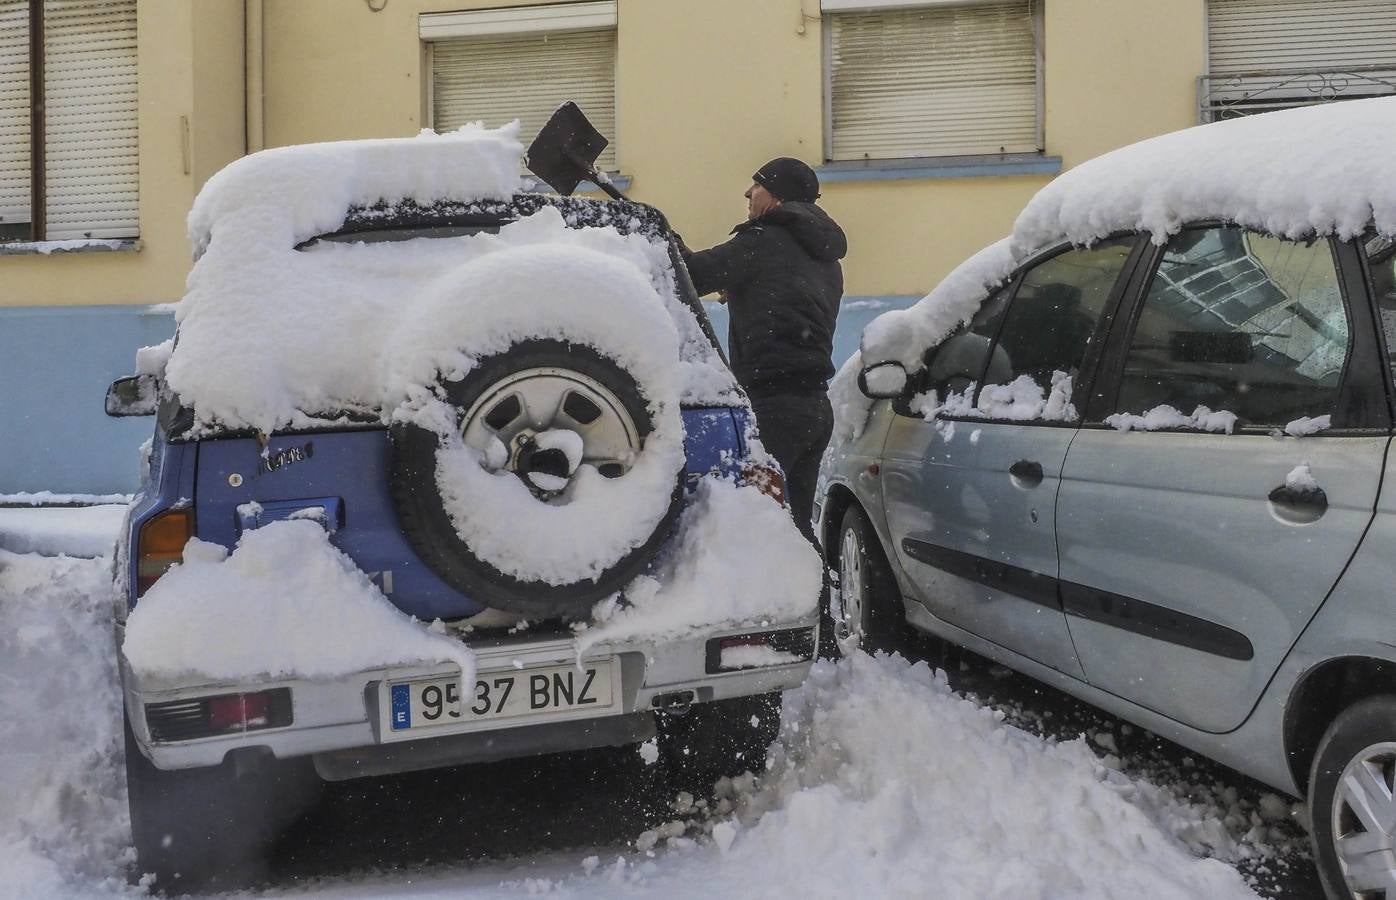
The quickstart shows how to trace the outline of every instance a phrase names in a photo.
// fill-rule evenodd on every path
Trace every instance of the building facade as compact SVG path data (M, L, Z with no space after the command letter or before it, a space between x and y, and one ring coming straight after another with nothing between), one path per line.
M491 126L519 116L527 137L563 99L576 99L613 142L602 161L634 198L659 205L693 247L717 243L744 214L743 193L755 168L773 156L797 156L816 166L824 186L822 202L850 234L846 274L850 313L926 293L955 263L1007 233L1021 205L1058 172L1118 146L1216 117L1300 103L1392 92L1396 79L1396 0L579 0L569 3L498 0L0 0L0 351L9 379L30 381L15 417L24 427L0 434L0 494L51 487L86 492L129 486L131 463L114 453L64 469L50 446L125 447L146 423L105 423L98 418L105 381L128 366L133 348L170 332L169 312L150 307L178 300L190 263L183 218L203 181L246 151L302 142L406 135L483 118Z

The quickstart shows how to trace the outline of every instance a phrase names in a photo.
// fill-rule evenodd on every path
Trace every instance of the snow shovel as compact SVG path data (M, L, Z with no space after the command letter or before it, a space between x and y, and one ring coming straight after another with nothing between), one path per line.
M622 200L626 199L595 166L595 161L610 142L589 121L574 101L567 101L558 108L538 134L527 151L526 164L528 169L563 196L570 196L583 180L590 180L613 199Z
M569 197L583 180L590 180L614 200L628 200L594 164L609 142L589 121L574 101L568 101L560 105L532 142L527 152L526 167L561 195ZM670 233L669 251L676 275L684 284L686 291L696 295L686 268L681 261L680 242L670 228L666 217L660 213L666 231ZM707 317L702 311L700 302L695 299L695 314L701 328L725 364L727 359Z

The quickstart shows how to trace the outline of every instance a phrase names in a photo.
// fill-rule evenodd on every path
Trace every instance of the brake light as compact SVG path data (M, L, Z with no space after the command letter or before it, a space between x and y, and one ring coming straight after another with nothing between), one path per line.
M167 571L174 565L182 561L182 550L194 533L194 515L190 508L181 508L168 510L148 520L141 526L138 541L136 597L140 597Z
M742 475L743 482L756 488L782 505L786 504L786 492L784 479L781 472L777 467L764 465L749 465L743 468Z
M208 723L211 731L218 732L247 730L267 727L271 705L269 692L225 695L208 698Z

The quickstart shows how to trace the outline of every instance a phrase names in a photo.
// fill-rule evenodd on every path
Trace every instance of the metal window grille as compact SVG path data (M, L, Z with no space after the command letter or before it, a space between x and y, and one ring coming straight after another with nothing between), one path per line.
M1338 100L1396 94L1396 0L1207 0L1208 72L1198 78L1198 109L1200 122Z

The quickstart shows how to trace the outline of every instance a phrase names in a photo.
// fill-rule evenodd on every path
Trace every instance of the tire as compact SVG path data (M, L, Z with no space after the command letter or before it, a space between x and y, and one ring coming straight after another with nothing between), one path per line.
M158 769L141 753L128 720L125 724L125 768L137 875L154 874L156 891L170 895L207 887L234 888L261 881L266 873L265 852L287 826L311 807L323 786L307 762L267 760L259 772L240 775L230 762L216 767L169 771Z
M585 619L595 603L617 592L645 569L672 531L683 504L683 467L676 473L666 512L649 538L595 578L562 585L521 579L506 573L475 554L457 532L436 485L437 452L441 441L435 432L412 423L399 423L392 428L391 493L401 528L416 553L443 581L464 595L488 606L536 618ZM500 385L529 377L530 372L548 372L561 381L572 377L613 402L593 404L593 408L605 407L621 428L633 428L633 438L641 443L654 430L650 414L635 379L613 361L587 347L554 340L535 339L520 342L504 352L484 359L459 382L442 382L447 401L457 410L465 429L477 418L488 418L492 411L478 405L492 402ZM556 415L562 417L564 404L558 405Z
M1392 798L1392 780L1396 773L1396 696L1382 695L1361 700L1342 712L1334 721L1319 744L1310 773L1309 800L1312 822L1311 836L1316 867L1328 897L1347 899L1385 896L1379 881L1396 882L1396 835L1395 802ZM1351 789L1343 784L1351 778L1359 784L1366 780L1384 800L1376 808L1377 814L1393 824L1369 831L1349 800ZM1341 859L1338 850L1339 838L1346 838L1349 845L1368 842L1375 851L1364 858L1371 874L1364 874L1362 867L1351 868ZM1361 838L1363 831L1372 837Z
M858 646L867 651L904 649L908 633L897 584L877 536L861 507L852 503L844 513L836 541L829 549L830 563L838 573L840 603L837 616L830 597L824 609L824 620L831 626L835 644L843 652Z
M705 797L711 794L714 783L723 776L732 777L750 771L759 774L765 771L766 752L779 733L781 701L781 692L695 704L683 715L661 714L658 722L660 747L671 787Z

